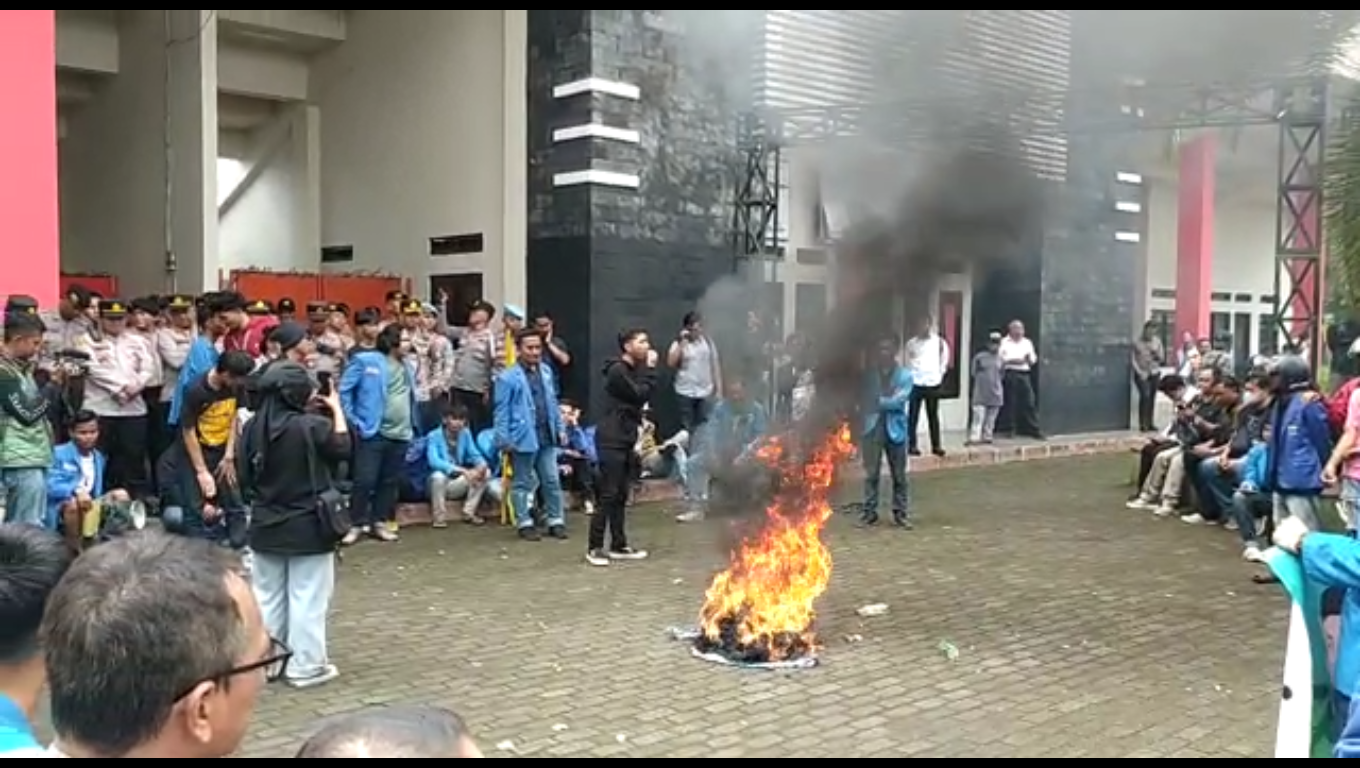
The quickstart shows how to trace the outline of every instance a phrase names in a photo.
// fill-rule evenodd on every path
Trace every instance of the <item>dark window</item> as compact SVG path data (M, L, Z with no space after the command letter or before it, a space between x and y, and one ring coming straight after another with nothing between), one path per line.
M484 252L484 236L481 232L472 234L450 235L429 238L429 255L434 256L442 256L476 254Z
M321 263L326 264L348 263L354 261L354 250L353 246L329 246L321 248Z
M482 273L458 273L454 274L433 275L429 278L430 296L437 300L442 293L447 296L446 320L450 326L466 326L470 308L473 302L483 298L484 280Z

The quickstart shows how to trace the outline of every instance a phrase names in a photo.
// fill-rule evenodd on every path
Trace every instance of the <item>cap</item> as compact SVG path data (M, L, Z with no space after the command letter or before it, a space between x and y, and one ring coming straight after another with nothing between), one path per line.
M187 312L195 306L195 302L193 298L187 295L178 294L170 297L166 305L167 310L173 312Z
M322 318L329 313L329 303L322 301L309 301L306 305L307 315L311 318Z
M305 328L301 324L291 321L285 321L270 332L270 339L279 345L280 351L287 351L293 349L305 339L307 335Z
M253 315L268 315L273 313L273 308L267 300L261 299L257 299L249 303L246 307L246 313Z
M15 294L8 297L5 304L4 314L5 316L19 314L37 315L39 310L39 305L37 301L34 297L27 295Z
M988 337L990 342L998 342L1002 340L1003 334L998 331L991 331Z
M343 302L332 303L330 311L334 313L340 313L348 316L351 310L349 305Z
M101 301L99 305L99 313L100 317L110 319L120 319L126 317L128 310L128 305L120 299L114 298L109 298Z
M133 311L153 315L158 314L160 310L160 304L158 298L154 296L137 297L130 302L130 307Z
M295 313L297 308L294 299L287 297L280 299L277 305L277 309L280 314L290 314Z
M402 291L398 290L387 291L385 298L386 302L401 301L405 301L407 298L406 294Z
M494 317L496 310L495 305L490 302L483 299L479 299L472 302L469 308L469 312L482 311L487 313L488 317Z
M504 313L506 317L521 320L526 319L526 313L524 309L518 305L508 303L504 305Z
M424 315L436 316L439 314L439 310L433 303L427 302L423 302L421 305L421 309Z
M403 302L402 310L402 314L409 315L418 315L424 312L422 302L415 300L407 300Z

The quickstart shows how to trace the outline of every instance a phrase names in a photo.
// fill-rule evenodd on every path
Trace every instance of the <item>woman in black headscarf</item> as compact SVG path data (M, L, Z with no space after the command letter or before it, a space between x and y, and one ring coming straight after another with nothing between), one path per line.
M259 382L259 408L245 429L240 460L242 485L252 506L248 541L253 552L252 580L268 632L288 645L294 653L285 673L287 683L302 688L328 683L339 674L327 655L327 617L334 589L336 541L317 511L318 494L333 487L333 465L346 458L350 447L349 429L335 392L319 395L314 381L306 369L294 362L280 361L270 366ZM326 416L308 410L314 402L323 406Z

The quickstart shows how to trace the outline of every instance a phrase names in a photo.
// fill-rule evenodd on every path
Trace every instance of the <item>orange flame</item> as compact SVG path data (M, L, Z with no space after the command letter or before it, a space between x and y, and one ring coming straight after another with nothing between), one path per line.
M766 510L766 522L758 535L743 542L733 555L728 568L716 576L707 590L698 625L708 643L733 643L741 649L762 648L769 661L781 661L817 647L812 629L816 600L826 591L832 572L832 557L820 534L833 512L829 497L837 465L853 452L849 427L844 427L832 434L806 456L795 456L784 440L773 439L756 452L757 459L781 470L782 480L779 494Z

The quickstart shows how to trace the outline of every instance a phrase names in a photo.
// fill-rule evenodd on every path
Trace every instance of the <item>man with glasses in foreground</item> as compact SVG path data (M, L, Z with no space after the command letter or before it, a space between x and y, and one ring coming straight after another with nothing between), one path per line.
M291 652L266 634L258 605L241 571L240 558L206 541L144 531L97 547L78 558L49 600L41 631L49 680L51 718L57 738L46 757L95 758L224 758L233 753L242 741L258 697L267 680L282 674Z

